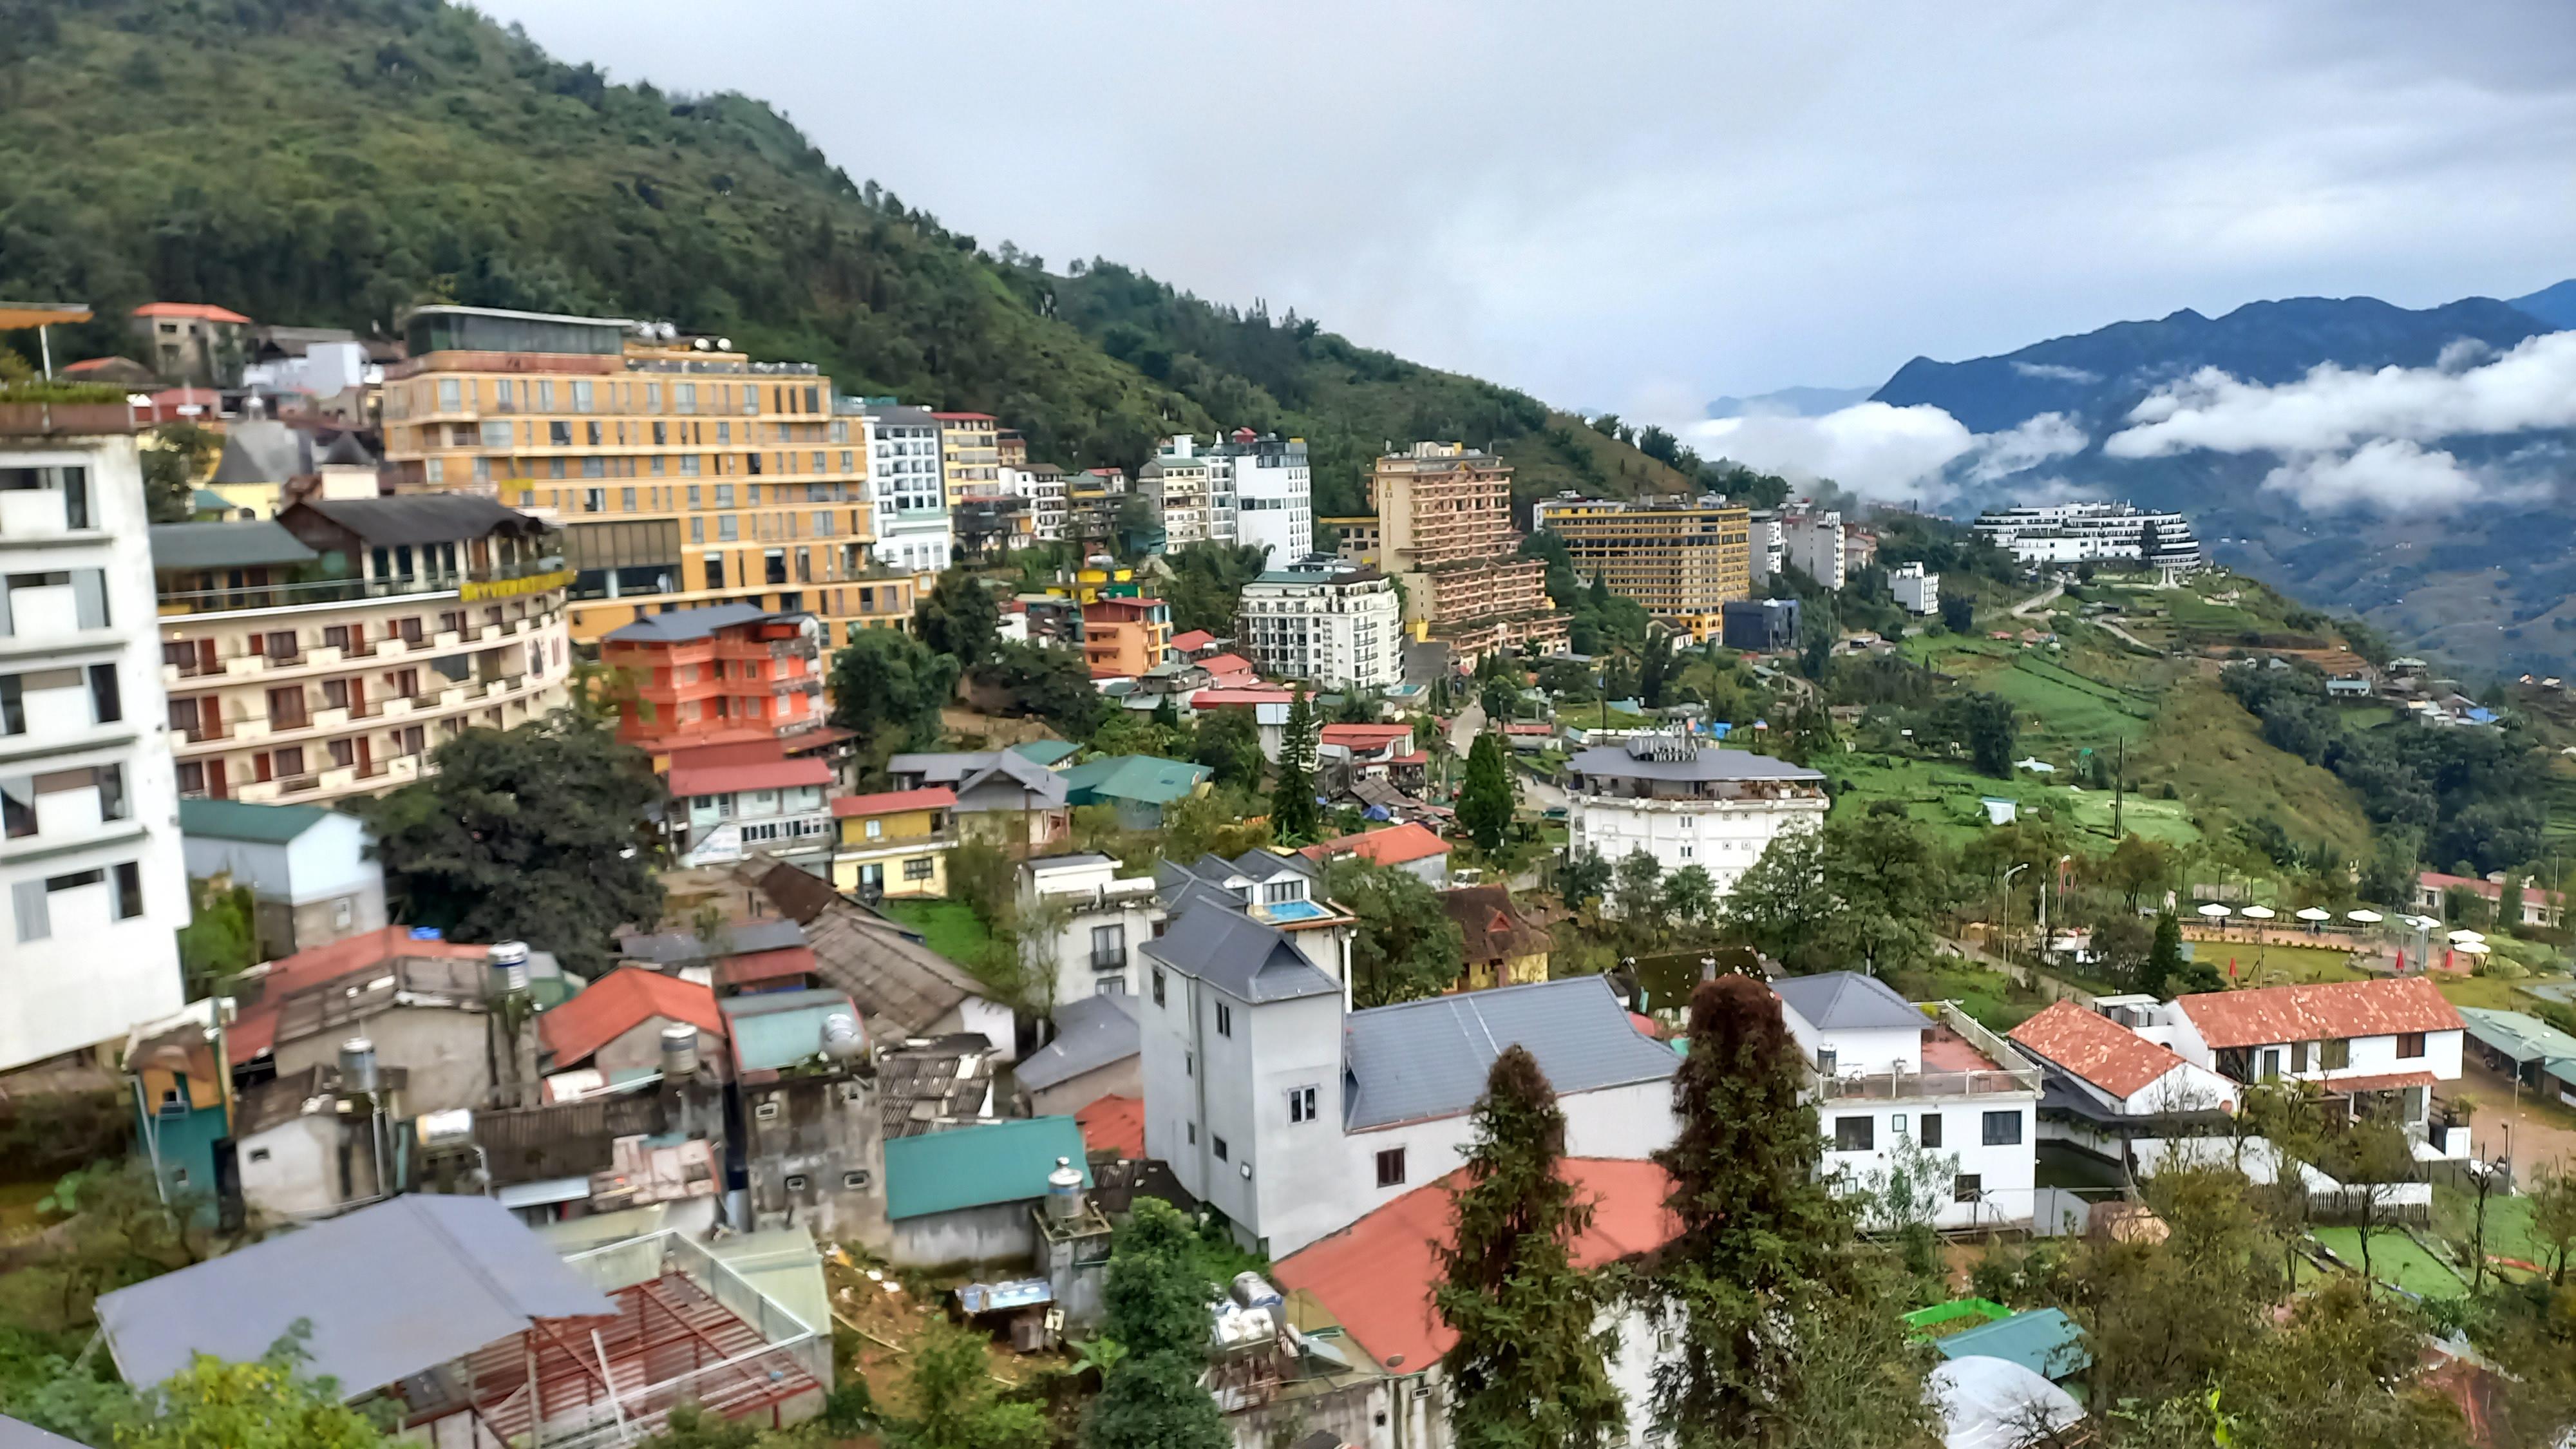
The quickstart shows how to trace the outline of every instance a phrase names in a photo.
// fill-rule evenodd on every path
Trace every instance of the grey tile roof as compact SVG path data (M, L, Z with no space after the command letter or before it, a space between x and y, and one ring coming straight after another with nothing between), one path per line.
M721 942L728 954L745 954L806 945L806 931L794 921L782 918L733 922L725 926ZM628 959L665 964L697 962L706 959L707 948L694 931L626 935L618 939L620 953Z
M307 562L319 558L317 552L273 520L169 523L150 526L148 537L154 567L159 570L196 570Z
M228 427L216 469L208 481L215 485L283 483L295 477L313 472L313 435L272 419L241 419Z
M1623 744L1584 749L1568 760L1568 769L1577 774L1621 778L1702 781L1759 780L1823 781L1822 773L1768 756L1715 748L1702 748L1694 761L1656 760L1632 756Z
M1809 976L1780 978L1770 985L1788 1008L1818 1030L1924 1028L1930 1020L1896 991L1877 978L1854 972L1832 972Z
M1068 788L1063 776L1011 750L980 752L897 753L888 759L887 774L897 777L917 777L922 786L948 785L958 793L960 811L999 808L1029 808L1024 800L1016 800L1003 807L984 802L968 802L967 794L989 785L1015 787L1022 796L1035 796L1035 808L1052 808L1064 805Z
M417 494L355 499L306 499L285 510L279 518L291 528L297 515L307 511L333 522L372 546L451 542L487 537L497 532L532 537L546 532L542 521L486 498L465 494Z
M1345 1019L1345 1128L1355 1130L1456 1115L1470 1110L1483 1093L1493 1062L1514 1043L1529 1050L1559 1095L1671 1077L1681 1062L1673 1050L1640 1034L1604 978L1590 976L1443 996L1353 1012Z
M666 642L692 640L709 636L715 630L771 617L771 613L754 604L729 602L657 614L647 614L609 633L607 639L628 642ZM798 615L779 615L792 619Z
M1341 985L1306 960L1284 933L1250 918L1220 899L1191 901L1161 937L1141 943L1142 952L1247 1003L1262 1003L1322 994L1340 995Z
M1123 994L1100 994L1078 999L1060 1006L1053 1017L1059 1035L1044 1047L1028 1055L1014 1069L1020 1085L1041 1090L1137 1054L1140 1049L1140 1032L1133 999Z

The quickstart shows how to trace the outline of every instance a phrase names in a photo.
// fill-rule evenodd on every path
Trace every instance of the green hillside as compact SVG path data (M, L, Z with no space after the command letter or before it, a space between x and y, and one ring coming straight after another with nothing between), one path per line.
M561 62L467 9L427 0L0 0L0 296L89 300L102 319L57 346L100 353L124 350L121 313L148 299L214 301L262 320L388 332L401 308L426 300L655 318L731 337L758 356L820 361L843 390L991 412L1028 434L1035 457L1072 466L1138 464L1159 434L1246 425L1306 435L1316 456L1320 514L1356 509L1368 460L1384 442L1436 436L1497 445L1519 466L1522 497L1566 487L1678 489L1681 475L1518 392L1360 347L1305 319L1223 309L1106 262L1053 273L998 240L989 248L841 170L767 105L736 95L683 98Z

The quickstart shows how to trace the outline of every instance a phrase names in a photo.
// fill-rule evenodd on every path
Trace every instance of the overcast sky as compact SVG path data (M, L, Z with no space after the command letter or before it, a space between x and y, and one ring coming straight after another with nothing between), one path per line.
M1049 260L1109 256L1212 299L1292 308L1365 343L1521 386L1553 402L1679 423L1709 398L1788 386L1877 384L1911 356L1973 357L2117 320L2285 295L2370 293L2405 305L2530 291L2576 273L2576 4L2282 3L1837 5L1708 3L1122 3L625 0L482 0L561 57L679 90L738 89L776 104L857 180L874 179L992 247L1007 238Z

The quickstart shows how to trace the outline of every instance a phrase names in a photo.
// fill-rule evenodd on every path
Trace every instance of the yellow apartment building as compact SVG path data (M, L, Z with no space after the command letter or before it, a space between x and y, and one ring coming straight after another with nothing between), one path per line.
M1587 582L1600 577L1610 593L1637 601L1652 615L1671 617L1716 614L1726 602L1750 598L1750 510L1718 499L1589 500L1569 497L1542 501L1534 506L1533 524L1564 539L1577 574Z
M831 872L835 889L869 899L945 895L945 856L957 845L954 790L943 785L838 798L831 802L837 831Z
M947 505L953 510L967 496L991 496L999 491L1001 459L998 420L990 415L960 412L932 413L939 424L942 471Z
M644 323L452 306L418 307L405 320L409 359L388 369L383 391L385 456L397 492L469 492L532 512L561 527L570 584L569 635L585 646L642 615L730 600L821 617L828 647L848 642L857 629L908 622L917 580L873 560L874 516L864 432L836 413L832 383L811 364L756 362L712 339L678 337Z

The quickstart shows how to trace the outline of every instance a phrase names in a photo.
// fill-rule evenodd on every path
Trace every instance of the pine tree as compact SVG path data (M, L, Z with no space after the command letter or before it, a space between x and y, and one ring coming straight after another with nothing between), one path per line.
M1590 1227L1593 1211L1560 1172L1567 1123L1554 1093L1530 1052L1515 1044L1498 1056L1472 1119L1473 1140L1466 1154L1466 1182L1453 1199L1451 1243L1440 1249L1443 1279L1434 1289L1434 1308L1458 1337L1442 1360L1451 1385L1450 1418L1454 1441L1463 1449L1581 1449L1609 1442L1624 1429L1623 1404L1604 1367L1616 1337L1601 1325L1610 1294L1602 1280L1574 1266L1572 1243Z
M1659 629L1650 634L1644 650L1641 666L1639 689L1642 702L1650 709L1661 709L1665 702L1665 692L1672 670L1672 634Z
M1690 1001L1688 1055L1675 1078L1674 1099L1681 1130L1673 1145L1655 1155L1673 1179L1667 1205L1680 1226L1653 1274L1655 1307L1678 1331L1676 1348L1655 1367L1657 1420L1719 1444L1762 1442L1762 1431L1796 1395L1798 1316L1814 1300L1849 1229L1847 1217L1817 1177L1821 1143L1814 1110L1802 1100L1798 1049L1786 1031L1778 1001L1758 979L1732 975L1699 985Z
M1220 1291L1195 1258L1193 1227L1179 1211L1161 1200L1139 1196L1134 1215L1115 1240L1104 1293L1106 1312L1103 1335L1119 1346L1119 1354L1103 1376L1102 1390L1085 1415L1081 1442L1090 1449L1222 1449L1232 1441L1214 1399L1197 1382L1206 1362L1207 1306Z
M1516 791L1505 756L1505 746L1498 728L1479 733L1470 750L1461 792L1456 803L1457 819L1481 851L1490 857L1499 852L1515 817Z
M2179 918L2169 911L2159 913L2147 963L2137 983L2137 991L2162 999L2183 970Z
M1314 711L1306 691L1301 686L1294 694L1283 732L1277 775L1272 798L1272 821L1274 833L1283 843L1312 842L1320 832L1320 815L1315 802L1314 764L1317 729Z

